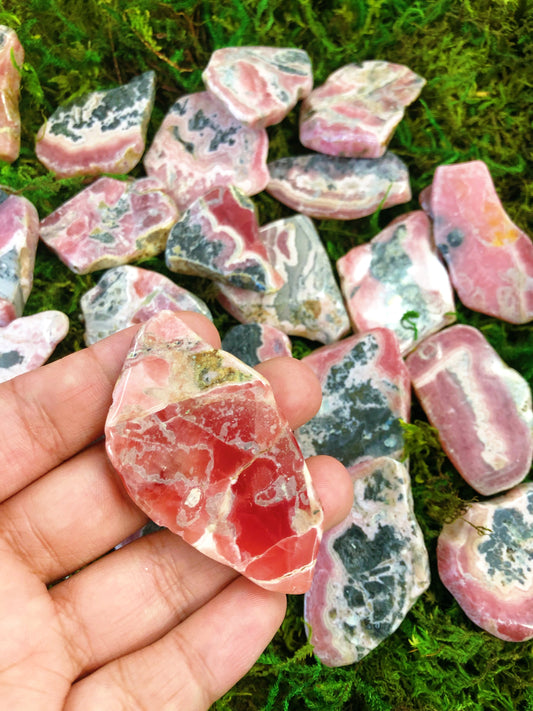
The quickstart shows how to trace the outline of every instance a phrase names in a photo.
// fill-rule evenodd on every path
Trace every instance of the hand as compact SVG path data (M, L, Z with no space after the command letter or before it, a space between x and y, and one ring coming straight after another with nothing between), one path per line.
M135 711L139 709L199 711L207 708L247 672L275 633L285 614L285 596L261 589L228 568L210 560L167 531L159 531L104 556L114 546L141 527L148 519L128 498L106 456L101 437L112 391L135 329L129 329L86 349L1 385L0 506L0 708L12 711ZM294 429L311 417L320 405L320 387L309 369L294 359L276 359L257 367L271 381L275 394ZM330 527L344 518L351 503L351 483L342 465L328 457L316 457L308 463ZM214 326L198 315L185 313L183 319L216 347L220 342Z

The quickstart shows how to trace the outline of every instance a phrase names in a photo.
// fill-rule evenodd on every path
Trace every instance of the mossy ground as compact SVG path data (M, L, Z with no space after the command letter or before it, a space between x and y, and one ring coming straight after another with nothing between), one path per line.
M4 0L0 3L0 23L14 26L25 48L21 105L23 125L21 157L12 165L0 164L0 183L32 199L42 218L84 185L83 179L57 181L35 160L34 137L40 125L59 103L92 89L113 87L148 69L155 69L158 79L157 100L149 131L149 141L171 103L182 94L202 89L201 73L214 49L224 46L254 44L294 46L306 49L313 62L316 85L344 63L379 58L406 64L428 80L420 100L410 107L390 146L410 167L414 199L410 204L353 222L322 221L317 224L332 260L372 236L398 214L417 207L416 198L439 164L481 158L490 168L499 194L513 221L533 235L533 2L529 0L230 0L220 2L195 0ZM213 707L217 711L271 711L309 709L320 711L443 711L533 711L533 643L511 644L496 639L472 625L438 580L435 564L435 544L441 525L475 495L452 469L416 407L412 417L421 423L407 428L417 512L431 554L433 581L430 589L417 603L397 632L357 665L330 670L315 660L305 639L301 598L291 598L283 627L250 673ZM25 313L58 307L72 318L69 336L56 352L56 358L84 345L78 298L100 275L75 276L41 245L38 252L34 287ZM458 321L478 326L507 363L533 383L533 327L514 326L471 312L458 304ZM271 159L299 152L296 110L279 126L269 128ZM262 223L289 214L288 210L266 195L255 197ZM205 281L179 278L179 283L209 298L209 286ZM210 300L218 326L223 332L233 321ZM151 259L143 265L167 273L161 259ZM304 354L312 344L298 339L295 353ZM141 165L132 174L142 175Z

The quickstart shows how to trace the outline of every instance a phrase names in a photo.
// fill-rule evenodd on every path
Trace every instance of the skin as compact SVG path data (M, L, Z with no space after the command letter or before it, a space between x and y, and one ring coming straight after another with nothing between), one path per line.
M110 549L140 528L148 518L129 500L107 458L101 437L115 382L136 328L123 331L89 348L0 385L0 420L3 426L0 459L0 706L11 711L78 711L205 710L247 672L274 635L285 614L286 596L263 590L230 569L207 558L167 531L155 532L105 556ZM320 404L320 386L309 368L298 361L280 357L257 367L270 381L279 404L294 429L313 416ZM310 470L325 512L326 529L341 521L350 510L352 485L343 466L330 456L309 459ZM208 320L193 313L181 317L213 346L220 346L219 334Z

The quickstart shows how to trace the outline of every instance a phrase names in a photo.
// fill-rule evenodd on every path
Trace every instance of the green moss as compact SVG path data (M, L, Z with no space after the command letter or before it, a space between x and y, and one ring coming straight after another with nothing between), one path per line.
M223 3L202 0L7 0L0 10L0 23L15 26L26 51L22 74L21 110L23 121L21 157L11 166L0 164L0 184L29 197L43 217L82 188L84 180L56 180L35 160L34 137L45 118L60 104L87 91L115 86L150 68L158 77L157 101L148 132L149 142L170 105L182 94L203 89L201 74L214 48L238 44L294 46L306 49L312 59L316 85L344 63L379 58L406 64L428 80L420 99L409 108L390 145L410 167L413 201L354 222L316 221L332 262L356 244L364 243L397 215L418 207L417 198L439 164L482 158L489 165L505 209L521 228L533 235L533 158L531 138L533 119L533 4L528 0L232 0ZM249 674L213 707L216 711L347 710L374 711L533 711L533 642L515 645L494 638L472 625L440 583L435 566L435 542L443 523L463 511L475 497L447 460L433 431L415 402L411 425L404 426L416 508L431 556L433 582L395 634L355 666L330 670L312 657L303 626L301 598L292 598L281 630ZM83 328L78 307L80 296L100 275L75 276L43 246L39 247L34 287L25 313L58 307L71 316L71 331L55 358L83 346ZM530 325L514 326L474 313L457 303L458 322L478 326L505 361L533 383L533 330ZM161 259L150 259L143 266L161 271L207 300L222 333L236 322L218 306L207 281L168 273ZM304 152L298 141L298 111L294 111L281 125L268 128L271 159ZM262 223L288 215L292 212L264 193L254 198ZM304 356L315 344L294 338L296 356ZM141 164L131 174L143 175Z

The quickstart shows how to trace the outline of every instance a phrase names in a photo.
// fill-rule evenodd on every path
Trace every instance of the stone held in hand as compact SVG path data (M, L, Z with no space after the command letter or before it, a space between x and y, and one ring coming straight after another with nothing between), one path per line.
M9 195L0 189L0 327L6 325L16 318L22 316L24 308L32 288L35 259L39 235L39 219L37 211L33 204L23 196Z
M326 665L334 667L358 662L396 630L420 595L429 587L430 577L428 555L420 528L414 514L410 480L406 467L393 459L382 457L359 465L352 472L354 502L351 512L343 522L324 534L311 587L305 596L305 618L308 624L307 631L316 656Z
M0 329L0 382L4 382L17 376L35 369L44 364L53 352L58 343L66 337L69 329L69 318L63 313L52 309L15 319Z
M214 51L202 76L207 89L218 98L237 119L254 128L263 128L280 122L296 104L298 100L307 96L312 89L313 81L311 62L307 53L302 49L259 46L250 47L226 47Z
M423 211L417 210L398 217L368 243L356 246L337 261L337 270L341 279L341 287L355 331L364 331L378 327L390 328L395 333L399 341L402 354L407 353L427 336L455 321L455 310L453 292L448 274L437 253L432 239L429 219Z
M165 310L141 326L116 385L105 428L107 452L133 501L156 523L165 526L206 555L231 567L266 589L289 593L303 593L310 584L321 534L322 514L303 456L284 416L279 412L269 384L259 373L229 354L211 347L172 313Z
M248 324L239 324L229 329L222 340L222 348L226 351L231 353L248 365L254 367L260 363L273 358L293 355L291 343L287 335L273 326L263 323L250 323Z
M417 98L426 82L406 66L379 60L372 60L356 64L352 63L339 68L328 77L323 85L313 90L302 104L300 115L300 141L307 148L330 155L360 158L378 158L383 155L396 127L403 117L405 108Z
M408 170L404 163L393 153L387 152L379 159L362 159L338 157L319 154L312 154L282 158L268 164L270 179L266 188L267 192L284 204L298 212L313 218L350 220L373 214L379 207L386 208L409 201L411 197Z
M104 173L125 174L132 170L141 158L145 148L146 132L155 100L155 72L149 71L134 78L127 84L108 90L94 91L77 98L57 108L40 129L36 137L36 155L43 165L59 177L69 177L91 175L100 175Z
M505 211L497 194L488 168L484 162L478 160L457 164L440 166L436 169L432 185L421 193L420 202L433 218L435 241L448 266L452 283L462 303L469 308L512 323L521 324L533 320L533 244L530 237L513 223Z
M151 177L125 181L103 176L77 194L41 221L40 228L40 237L74 273L83 274L124 264L143 258L155 256L164 250L170 229L178 217L178 211L172 199L163 191L160 183Z
M165 251L166 264L171 271L214 279L241 288L270 293L279 290L285 282L269 262L265 247L260 239L256 208L253 202L236 186L217 186L193 202L171 229Z
M478 329L465 325L454 325L427 338L406 359L414 390L430 422L437 430L442 447L460 474L475 490L484 495L491 495L509 489L522 481L529 471L533 455L533 416L531 394L527 381L515 370L507 366Z
M533 639L533 483L529 482L516 487L505 494L487 501L473 503L465 514L453 522L445 525L438 539L437 559L440 578L468 617L477 625L498 638L514 643Z
M303 215L296 215L267 224L260 228L260 238L266 248L270 262L285 282L282 288L271 294L263 294L219 283L217 298L226 310L242 323L265 323L278 328L288 335L297 335L325 343L337 340L349 331L350 326L348 316L326 251L312 221Z
M21 125L19 109L20 70L24 61L24 50L14 29L0 24L0 160L11 163L18 158L20 150Z
M201 313L212 320L211 314L206 304L198 297L186 289L179 286L162 274L133 265L123 265L106 270L95 286L82 295L80 302L85 328L85 343L90 345L106 337L131 325L144 322L162 310L181 311L193 311Z
M158 178L165 186L165 190L173 197L180 211L184 211L195 200L216 186L234 185L249 196L261 192L269 181L269 175L266 162L268 147L268 136L265 129L252 129L236 119L216 97L206 91L182 96L170 108L144 157L144 166L147 174Z

